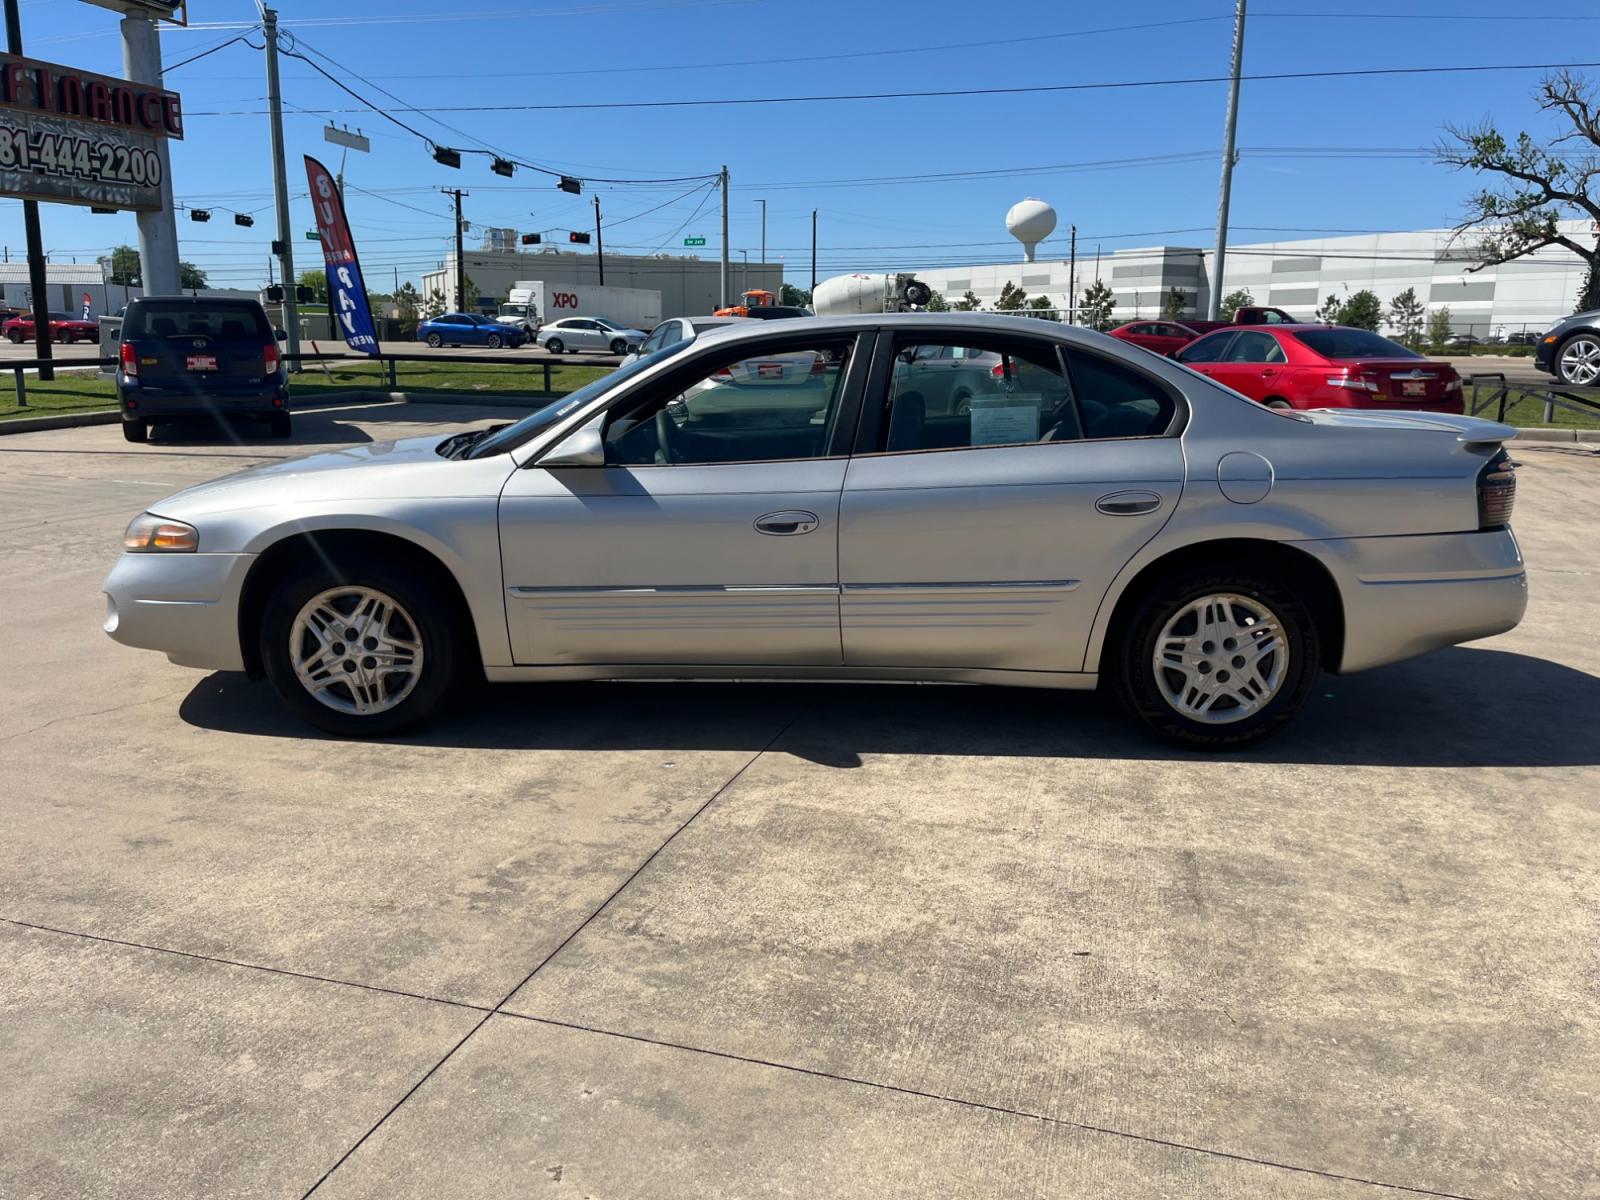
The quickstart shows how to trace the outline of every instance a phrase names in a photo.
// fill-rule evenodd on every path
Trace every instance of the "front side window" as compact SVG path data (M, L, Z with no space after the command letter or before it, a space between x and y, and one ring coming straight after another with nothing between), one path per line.
M687 380L680 377L610 416L605 433L607 465L658 466L797 460L824 456L830 439L854 341L848 338L785 345L768 353L752 354L748 347L726 349L721 357L703 360L703 369Z
M1053 343L1010 342L959 344L907 341L897 343L887 399L887 418L882 424L878 449L892 453L1066 440L1080 436L1071 387Z
M1175 357L1179 361L1187 364L1216 362L1221 360L1224 351L1236 335L1233 331L1220 331L1200 338L1181 349Z

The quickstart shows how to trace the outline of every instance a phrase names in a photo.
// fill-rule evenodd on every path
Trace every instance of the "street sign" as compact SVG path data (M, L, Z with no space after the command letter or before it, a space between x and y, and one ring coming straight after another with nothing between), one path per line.
M324 130L324 138L327 142L362 152L370 152L370 139L365 135L339 128L329 123Z
M683 241L684 247L706 246L706 237L686 237Z
M318 230L309 230L304 232L304 236L307 240L320 241L321 236Z
M109 208L153 211L161 209L164 168L158 139L184 136L179 95L162 89L24 57L0 53L0 195Z
M120 12L126 15L144 15L157 20L163 20L187 26L186 0L87 0L88 3Z

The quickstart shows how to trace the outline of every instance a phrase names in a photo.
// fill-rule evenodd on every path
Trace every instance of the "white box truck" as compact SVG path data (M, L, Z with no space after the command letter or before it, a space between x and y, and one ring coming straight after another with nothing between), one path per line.
M516 281L509 294L508 301L500 306L499 316L502 321L524 325L532 336L543 325L568 317L601 317L620 325L648 332L662 319L661 293L656 290L532 280Z

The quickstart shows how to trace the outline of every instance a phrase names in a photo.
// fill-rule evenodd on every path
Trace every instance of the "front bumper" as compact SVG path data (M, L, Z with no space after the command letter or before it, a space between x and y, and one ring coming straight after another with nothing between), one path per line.
M1515 538L1509 529L1444 534L1344 539L1291 543L1322 560L1338 584L1344 607L1345 638L1338 670L1344 674L1390 663L1433 650L1503 633L1519 624L1527 605L1526 568Z
M239 598L254 555L203 553L126 553L121 556L103 584L108 606L103 630L115 641L132 647L162 651L175 664L212 670L244 671L238 625Z
M1556 374L1555 355L1559 342L1555 341L1546 342L1542 339L1536 344L1533 359L1535 368L1552 375Z

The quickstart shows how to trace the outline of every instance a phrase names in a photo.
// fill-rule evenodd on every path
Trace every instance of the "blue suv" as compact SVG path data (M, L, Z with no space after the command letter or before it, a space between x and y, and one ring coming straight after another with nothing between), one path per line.
M521 347L528 339L525 330L519 326L505 324L475 314L463 313L447 313L419 323L416 336L431 347L449 346L480 345L492 349Z

